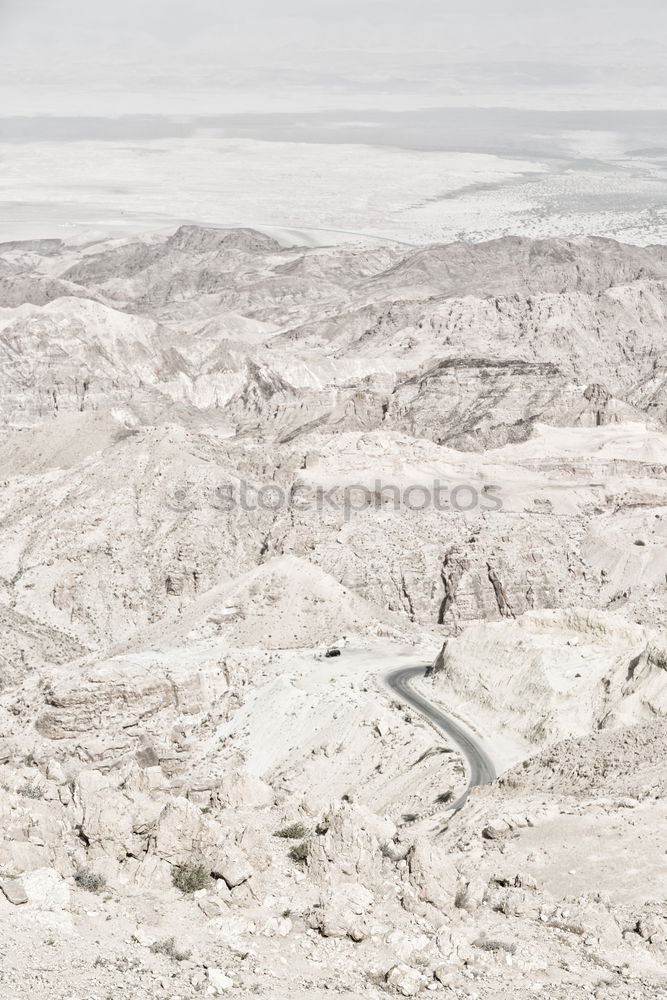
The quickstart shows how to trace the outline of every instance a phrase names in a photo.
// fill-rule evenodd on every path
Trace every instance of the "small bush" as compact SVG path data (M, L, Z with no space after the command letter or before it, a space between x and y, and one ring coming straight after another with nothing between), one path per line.
M466 900L467 894L466 888L461 888L457 890L455 897L455 907L459 909L463 908L463 905Z
M166 956L175 961L181 962L189 959L191 955L191 950L180 950L177 945L174 936L161 941L155 942L150 946L150 951L155 954L161 954Z
M419 756L415 762L415 765L420 763L434 756L444 754L451 754L452 750L448 747L437 745L426 750Z
M106 878L102 875L95 872L88 866L77 869L74 875L74 881L79 887L90 892L99 893L106 885Z
M200 864L198 865L184 865L174 869L172 872L172 881L174 886L185 894L191 894L197 891L208 888L212 883L210 873Z
M307 827L302 822L296 822L294 823L282 828L274 833L274 836L281 838L288 839L301 840L308 835L309 831Z
M143 970L143 966L139 958L123 956L114 958L109 958L102 956L98 956L93 964L95 968L111 968L123 973Z
M302 841L291 848L289 852L289 857L294 861L298 863L305 863L309 856L310 850L310 844L306 841Z
M441 804L445 804L449 802L453 797L453 793L451 790L446 792L442 793L437 796L435 802Z
M474 945L479 948L488 951L504 951L510 954L514 954L516 951L516 944L497 939L482 938L475 941Z
M402 819L404 823L409 824L416 822L419 818L419 814L413 813L407 813L402 815Z
M18 793L24 797L32 799L42 799L44 795L44 789L33 780L26 783L18 789Z

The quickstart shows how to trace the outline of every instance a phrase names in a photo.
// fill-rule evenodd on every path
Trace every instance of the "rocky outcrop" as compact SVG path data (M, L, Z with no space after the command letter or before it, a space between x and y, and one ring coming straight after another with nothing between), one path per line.
M408 890L403 899L403 905L414 912L422 912L424 903L443 914L448 914L454 905L458 876L458 872L450 858L431 841L424 838L416 841L407 856Z
M492 565L487 562L487 567L489 579L493 587L498 608L498 611L501 617L515 617L514 613L509 603L504 589L502 583Z
M0 890L7 900L14 905L21 905L28 902L28 897L24 886L22 882L16 879L2 879L0 882Z
M373 919L368 915L374 902L373 894L360 883L346 883L323 893L309 915L309 924L325 937L347 937L356 942L362 941L373 930Z
M666 932L655 890L664 864L665 650L665 376L666 251L595 240L501 240L484 245L287 248L254 231L185 226L170 235L91 242L36 241L0 245L0 921L3 990L10 996L137 996L369 994L525 995L546 982L560 994L662 995ZM375 675L394 661L425 662L440 642L429 695L478 731L503 778L471 792L462 811L449 808L464 779L461 755L405 705L386 697Z
M460 580L468 566L464 555L450 552L444 558L440 573L444 593L438 613L438 624L444 624L448 614L452 609L456 600L457 590Z
M391 839L396 829L388 821L381 832L378 828L378 819L358 808L344 802L333 806L324 814L319 827L321 832L312 846L309 861L309 869L315 879L321 880L326 884L336 884L342 879L357 879L365 886L373 885L380 880L385 860L381 851L378 834L384 833L385 839Z
M394 989L398 994L405 997L409 997L417 995L429 982L428 978L418 970L401 963L393 966L386 974L386 982L389 987Z

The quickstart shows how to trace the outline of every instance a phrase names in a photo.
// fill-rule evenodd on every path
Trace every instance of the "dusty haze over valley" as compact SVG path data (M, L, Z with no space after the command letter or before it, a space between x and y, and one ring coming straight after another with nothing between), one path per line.
M487 3L251 1L233 10L208 0L91 4L0 1L0 997L13 1000L149 1000L436 997L493 1000L659 1000L667 996L667 92L664 5Z

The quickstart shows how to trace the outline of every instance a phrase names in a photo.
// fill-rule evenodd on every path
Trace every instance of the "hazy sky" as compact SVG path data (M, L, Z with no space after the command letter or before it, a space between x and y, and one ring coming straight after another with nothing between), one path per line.
M642 88L664 85L666 73L667 6L663 0L449 0L237 0L111 0L0 0L0 83L3 100L2 114L65 111L94 113L97 99L100 113L153 110L157 101L167 111L196 110L198 101L225 94L226 108L252 94L252 107L276 109L284 95L285 107L348 104L391 106L391 99L416 104L497 91L500 104L504 92L525 90L527 107L536 89L636 88L639 101Z
M661 0L352 0L0 0L0 229L6 235L64 235L80 229L151 228L184 220L400 234L411 220L408 239L441 239L465 229L498 235L509 229L529 233L598 232L642 240L663 235L667 91L667 2Z

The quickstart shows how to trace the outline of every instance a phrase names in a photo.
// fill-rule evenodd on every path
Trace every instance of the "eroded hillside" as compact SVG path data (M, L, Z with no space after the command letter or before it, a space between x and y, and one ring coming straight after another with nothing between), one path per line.
M69 244L54 239L0 245L0 922L10 956L0 971L2 994L18 998L229 995L378 997L436 991L444 996L661 997L667 951L664 776L661 772L667 704L667 250L591 238L371 249L285 247L259 232L184 226L171 235ZM421 689L479 733L503 776L453 815L449 805L466 785L466 763L457 747L382 688L379 677L390 665L427 665L441 651ZM590 863L570 861L581 848Z

